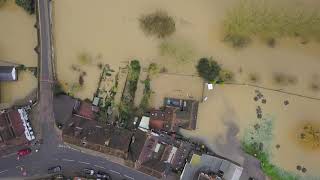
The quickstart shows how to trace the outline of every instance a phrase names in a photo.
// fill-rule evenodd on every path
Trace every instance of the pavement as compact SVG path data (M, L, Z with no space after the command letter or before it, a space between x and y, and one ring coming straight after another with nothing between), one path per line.
M50 167L60 165L64 174L70 175L74 175L74 172L81 172L83 168L90 168L103 171L109 173L113 179L143 180L156 179L152 177L130 168L110 161L102 157L84 153L67 145L64 144L61 138L61 132L56 128L53 110L53 95L52 88L55 80L54 77L53 61L51 36L50 5L50 0L36 0L38 8L37 10L39 41L39 53L40 59L39 66L40 70L39 75L39 93L38 106L39 110L38 121L39 130L38 134L42 140L42 144L31 145L32 153L24 157L17 158L16 153L9 154L0 158L0 179L26 179L29 177L39 177L47 175L47 169ZM34 151L39 148L38 152Z

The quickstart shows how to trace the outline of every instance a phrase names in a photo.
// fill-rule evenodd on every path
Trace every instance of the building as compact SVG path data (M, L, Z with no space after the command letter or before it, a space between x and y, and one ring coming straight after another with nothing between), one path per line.
M105 125L99 122L94 120L90 120L79 116L73 115L71 119L65 124L62 130L62 135L65 142L86 148L96 151L115 156L120 158L127 159L129 150L129 147L133 133L130 130L120 129L110 125Z
M224 159L218 157L212 156L205 154L201 155L193 154L191 161L187 163L186 164L180 178L181 180L200 179L212 179L235 180L239 180L243 170L243 168L236 164Z
M175 114L176 109L175 108L167 107L163 110L151 110L150 115L149 126L151 129L160 130L168 132L175 132L177 131L179 127Z
M27 112L25 108L21 108L17 109L9 109L5 110L0 113L0 152L4 152L5 151L9 148L26 144L30 141L34 140L35 138L31 125L29 121Z
M196 128L198 108L199 102L194 100L189 100L170 98L165 98L164 101L164 109L160 110L151 110L150 115L149 127L152 129L165 131L168 132L177 132L179 128L181 128L189 130L195 130Z
M195 130L196 128L197 118L198 108L199 102L194 100L190 100L171 98L165 98L164 103L165 106L167 107L171 107L176 108L175 115L176 115L176 120L180 127L186 129L191 130Z
M16 81L18 78L17 71L15 66L0 66L0 81Z
M144 173L148 174L157 178L165 178L172 169L177 170L182 170L185 164L187 158L191 150L191 144L187 143L188 142L171 141L162 136L157 136L149 134L142 149L140 156L135 165L136 169Z
M99 107L95 106L88 102L77 100L74 106L74 114L81 117L86 119L93 120L96 118L96 113L100 112L99 111Z

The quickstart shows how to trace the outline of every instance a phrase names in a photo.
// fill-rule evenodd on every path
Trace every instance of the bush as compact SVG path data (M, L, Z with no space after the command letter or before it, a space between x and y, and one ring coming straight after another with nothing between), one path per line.
M140 64L138 60L134 60L130 62L129 70L127 80L119 108L119 115L121 120L125 127L127 128L134 116L134 102L135 92L137 88L137 85L139 78L141 68Z
M316 9L311 11L306 8L300 6L297 10L288 8L286 3L282 6L275 6L267 1L259 2L261 1L247 0L243 0L227 14L227 16L224 21L224 30L225 36L224 40L231 43L235 47L242 47L250 42L251 38L256 37L266 40L267 45L271 47L275 47L277 38L286 37L300 38L304 41L308 39L320 40L320 13Z
M53 92L54 96L56 96L62 94L66 94L61 84L61 83L58 82L54 84L53 88Z
M234 73L230 71L225 70L221 70L219 74L219 81L224 82L229 82L234 80Z
M220 65L215 61L210 58L201 58L198 63L197 68L199 75L206 80L210 82L211 81L217 81L219 80L219 76L221 69Z
M35 10L35 1L33 0L15 0L15 3L19 6L21 7L30 14L34 14Z
M140 21L140 25L144 32L149 35L153 35L158 37L159 38L164 38L174 33L176 29L175 26L175 22L173 18L169 16L168 15L166 12L162 11L156 11L156 12L146 15L142 16L139 20Z
M165 56L173 58L180 61L180 62L184 62L191 61L194 57L194 51L192 47L186 42L168 41L164 41L157 47L159 48L159 52L161 56Z

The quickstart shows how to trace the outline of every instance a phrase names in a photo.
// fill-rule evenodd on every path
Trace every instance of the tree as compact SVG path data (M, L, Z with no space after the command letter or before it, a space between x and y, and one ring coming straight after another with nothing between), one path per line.
M0 0L0 7L1 7L5 4L7 0Z
M197 68L199 75L203 78L208 81L218 81L221 69L220 65L215 61L210 58L201 58L198 63Z
M158 37L159 38L164 38L174 33L176 29L174 19L165 12L163 11L156 11L156 12L143 16L139 19L141 28L146 34L150 35L154 35Z
M21 7L30 14L34 14L35 10L35 4L34 0L15 0L15 3L19 6Z

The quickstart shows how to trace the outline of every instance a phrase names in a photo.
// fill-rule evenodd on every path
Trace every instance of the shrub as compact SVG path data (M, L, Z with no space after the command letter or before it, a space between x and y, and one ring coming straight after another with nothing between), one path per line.
M168 41L163 41L159 46L159 52L161 56L167 56L175 59L181 62L185 62L190 61L192 60L194 56L194 52L192 47L186 42Z
M219 74L219 81L225 82L229 82L234 80L234 73L230 71L225 70L221 70Z
M0 7L1 7L5 4L7 0L0 0Z
M157 36L159 38L164 38L174 33L176 29L174 19L165 12L163 11L156 11L156 12L142 16L139 20L140 21L140 25L142 29L146 34L151 35Z
M92 57L89 53L85 52L83 52L78 55L78 59L80 63L80 64L85 65L90 64L92 61Z
M210 58L201 58L198 63L197 68L199 75L203 78L208 81L215 81L219 80L219 76L221 69L220 65L215 61Z
M275 46L277 38L286 37L300 38L304 41L308 39L320 40L320 13L316 9L311 11L305 8L300 6L299 9L292 9L288 8L286 3L282 6L273 6L267 1L259 2L261 1L247 0L243 0L227 14L227 16L224 21L224 40L231 43L235 47L242 47L250 42L250 38L257 37L266 40L267 45L271 47Z
M35 10L35 1L33 0L15 0L15 3L19 6L21 7L30 14L34 14Z

